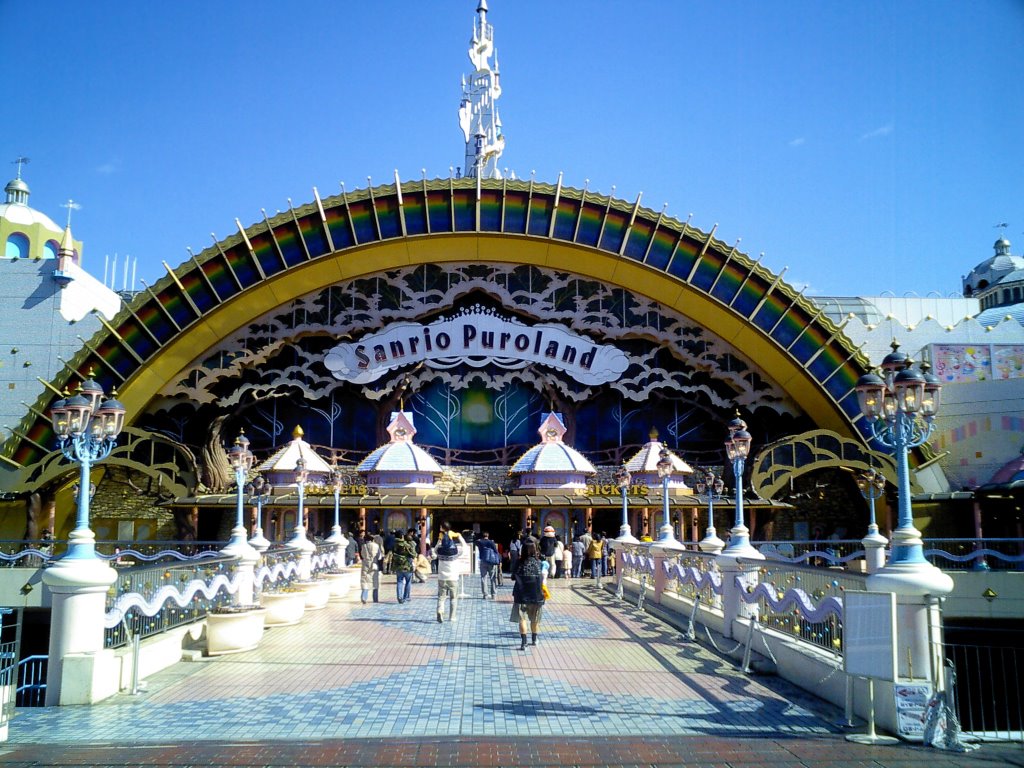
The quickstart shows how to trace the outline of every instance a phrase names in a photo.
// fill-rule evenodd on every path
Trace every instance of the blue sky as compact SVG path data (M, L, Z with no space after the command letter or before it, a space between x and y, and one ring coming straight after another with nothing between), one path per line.
M499 105L508 144L501 165L551 183L564 171L564 183L632 200L642 191L644 204L709 230L756 257L813 295L950 294L960 291L960 276L992 253L992 243L1002 231L1024 254L1024 1L960 0L712 2L489 0L504 89ZM31 204L62 224L68 197L82 203L72 222L89 270L102 277L105 255L138 258L137 275L151 284L171 266L234 231L235 216L247 226L282 208L339 191L392 180L396 167L403 179L447 176L464 152L456 113L476 0L364 2L65 2L0 2L6 66L0 158L31 157L23 176L33 189Z

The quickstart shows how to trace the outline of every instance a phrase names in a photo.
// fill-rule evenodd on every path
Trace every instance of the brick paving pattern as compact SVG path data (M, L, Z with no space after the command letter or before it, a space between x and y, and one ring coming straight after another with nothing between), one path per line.
M546 610L539 645L520 652L517 626L508 621L512 592L507 584L493 601L480 600L477 581L469 578L456 623L435 622L435 584L415 585L413 601L400 606L385 585L385 602L363 606L355 600L308 613L299 625L268 630L259 649L235 655L180 664L148 678L146 691L137 697L124 694L92 707L20 709L10 726L10 741L0 749L0 765L535 765L888 766L1024 765L1024 749L989 746L965 756L911 746L875 747L849 744L834 725L838 712L778 679L750 677L701 645L685 642L678 631L580 580L571 588L560 581Z

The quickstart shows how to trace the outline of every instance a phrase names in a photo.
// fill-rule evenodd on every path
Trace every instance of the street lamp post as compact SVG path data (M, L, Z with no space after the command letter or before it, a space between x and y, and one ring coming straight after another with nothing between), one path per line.
M869 504L869 517L868 534L861 540L865 548L868 574L876 573L885 563L885 550L888 540L880 534L876 520L875 501L883 495L886 482L885 477L873 468L858 475L856 480L859 491Z
M734 525L730 532L730 541L721 554L733 557L741 557L749 559L764 559L763 555L750 544L749 531L744 523L743 512L743 474L745 461L749 453L752 437L746 429L746 424L738 415L728 424L729 436L725 443L727 457L731 461L736 482L735 491L735 512Z
M49 590L51 601L51 630L49 640L46 705L94 703L92 687L82 682L103 674L98 669L109 670L113 657L101 660L105 653L103 621L108 588L117 580L117 573L107 562L96 555L94 534L90 527L89 517L91 494L90 465L109 456L123 427L126 410L113 393L105 402L103 388L93 380L90 374L76 395L63 397L51 407L52 426L63 455L80 465L79 488L75 529L70 533L67 553L42 572L42 582ZM76 659L69 671L70 684L65 687L64 662L71 655Z
M78 394L58 400L51 408L52 427L58 439L59 447L66 458L80 464L80 476L75 529L70 533L66 560L85 560L96 559L94 534L90 527L89 517L91 494L89 490L91 486L90 473L91 465L109 456L114 447L124 422L126 409L116 398L116 393L102 403L105 394L101 386L90 377L82 383Z
M884 358L881 366L883 376L870 372L861 377L856 386L859 408L871 426L871 437L894 453L897 466L898 524L892 535L892 546L888 564L869 579L868 588L907 594L945 595L953 589L952 579L929 563L924 556L920 532L914 526L911 501L908 451L925 443L934 430L933 421L939 406L941 385L937 377L929 373L926 365L920 371L905 353L899 352L899 346L894 340L891 353Z
M712 470L708 469L697 480L695 487L698 494L707 494L708 508L708 524L704 538L698 544L699 550L716 554L720 553L726 544L718 537L714 523L714 502L716 498L720 499L724 489L724 483L721 477L717 476Z
M247 542L244 518L244 492L247 475L253 464L253 455L249 448L250 441L245 437L244 432L240 432L233 446L228 452L228 460L235 473L235 477L237 496L236 521L227 546L222 551L227 554L238 556L255 554L255 549Z
M663 523L659 530L658 539L651 545L653 549L657 548L665 550L680 551L686 548L676 539L672 520L670 515L669 492L670 479L673 472L673 465L670 452L667 448L663 447L660 452L656 466L658 474L662 481L663 509Z
M348 545L348 541L342 532L340 524L340 497L341 491L344 485L345 476L339 467L335 463L331 470L331 482L334 500L334 521L330 536L325 540L329 543L337 544L339 553L343 552L343 548Z
M640 544L639 540L632 535L630 525L628 519L628 494L631 482L631 475L624 462L615 472L613 479L621 493L622 503L622 523L619 530L619 535L617 541L624 544Z
M306 536L304 501L305 484L309 474L306 468L306 462L302 457L296 460L295 475L297 502L297 511L295 525L291 538L288 543L292 548L307 549L311 544Z
M262 476L258 475L252 480L252 501L256 506L256 522L252 536L249 542L252 547L260 552L266 551L271 543L265 538L263 530L263 503L271 497L272 487Z

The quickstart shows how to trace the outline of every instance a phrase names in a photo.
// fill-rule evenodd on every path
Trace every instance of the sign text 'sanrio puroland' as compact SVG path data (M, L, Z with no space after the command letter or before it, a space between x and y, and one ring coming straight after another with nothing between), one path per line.
M412 323L393 324L356 342L339 344L327 353L323 362L336 378L357 383L368 383L381 377L389 370L419 362L438 367L451 367L452 363L462 362L478 367L493 363L506 368L516 368L535 363L563 370L583 384L605 383L619 378L629 365L626 355L612 345L600 345L559 325L552 324L528 325L476 308L451 318L441 318L427 325Z

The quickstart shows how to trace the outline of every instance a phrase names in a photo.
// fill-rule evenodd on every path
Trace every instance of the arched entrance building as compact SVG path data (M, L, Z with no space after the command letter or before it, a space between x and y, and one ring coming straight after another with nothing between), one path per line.
M390 525L443 515L459 525L481 520L504 532L555 509L568 526L596 515L605 529L617 529L619 500L610 473L658 428L663 442L694 466L721 465L725 425L739 410L759 446L822 429L845 445L865 445L854 388L868 361L815 304L760 264L706 232L635 203L534 181L466 178L393 183L312 201L245 228L191 258L129 303L70 360L52 389L74 388L90 374L128 407L128 430L120 447L98 470L131 486L130 502L94 503L98 534L105 521L135 535L175 536L198 520L200 539L215 535L234 502L224 449L243 428L258 456L272 453L299 424L319 454L350 469L385 440L389 415L400 408L414 414L418 441L447 469L433 497L368 496L354 474L343 495L344 522ZM600 468L589 493L566 499L513 499L506 470L535 440L542 413L561 412L568 442ZM43 397L4 446L8 490L53 493L71 469L57 454L47 416L50 397ZM333 496L312 499L327 526ZM640 508L660 503L638 497Z

